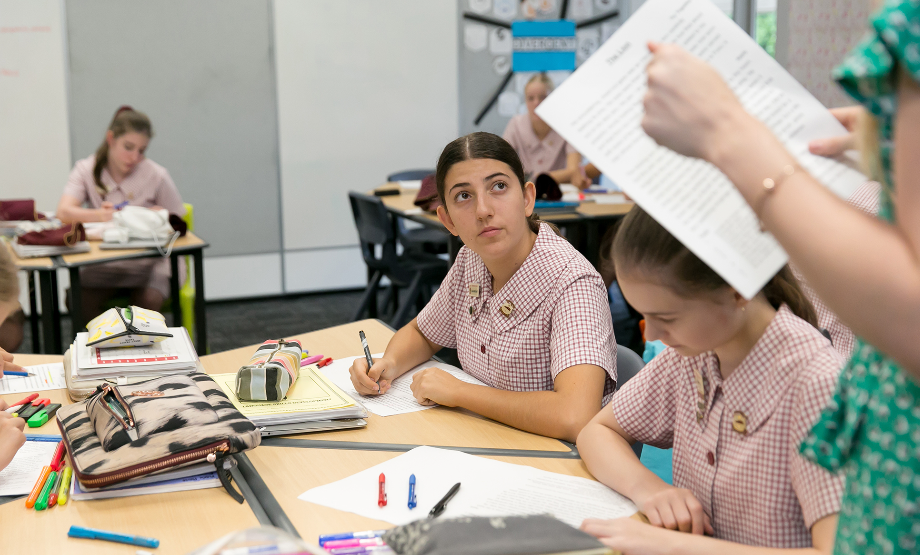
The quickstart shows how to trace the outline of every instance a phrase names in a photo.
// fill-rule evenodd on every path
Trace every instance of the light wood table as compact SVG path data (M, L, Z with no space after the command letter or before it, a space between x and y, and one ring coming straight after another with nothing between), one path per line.
M548 214L540 218L544 220L562 226L577 225L585 228L585 257L593 263L597 263L600 237L599 229L602 224L611 222L625 215L635 204L630 201L615 203L601 203L588 201L581 202L575 213L557 214ZM403 189L397 183L386 183L375 190L390 190L399 191L399 194L380 197L386 208L397 217L408 219L434 229L446 230L436 216L425 212L413 204L419 190ZM459 238L449 235L449 252L451 261L453 261L461 245ZM367 193L373 195L374 190Z
M318 535L355 531L392 528L393 524L299 500L298 496L310 489L339 480L396 457L398 453L362 451L319 450L264 446L253 452L250 459L303 539L311 543L318 543ZM529 466L557 473L593 479L581 460L503 457L488 457L505 462ZM429 508L419 507L419 518L426 516ZM373 488L367 494L375 495ZM406 503L402 498L398 502Z
M87 501L75 501L40 512L24 508L24 499L18 499L0 506L0 541L2 553L132 554L139 548L116 543L68 538L67 531L71 524L155 538L161 541L158 553L186 553L233 531L260 525L248 504L236 504L221 487L204 490L159 494L128 498ZM16 364L27 365L60 362L63 357L50 355L14 355ZM52 421L39 428L25 428L28 434L60 435L56 422ZM71 404L65 390L52 390L39 393L55 403ZM24 394L1 395L9 403L23 398Z
M384 418L370 413L367 428L300 435L286 437L300 440L356 442L370 444L400 444L408 446L423 445L448 446L468 448L475 452L477 448L556 452L560 454L571 454L571 449L558 440L525 432L485 418L463 409L437 407L432 409ZM300 340L304 348L312 354L322 354L336 359L364 354L358 335L359 330L365 331L371 353L383 352L394 332L378 320L361 321L287 338ZM257 346L252 346L203 357L201 361L208 373L233 373L251 358ZM266 438L267 442L282 441L287 438Z

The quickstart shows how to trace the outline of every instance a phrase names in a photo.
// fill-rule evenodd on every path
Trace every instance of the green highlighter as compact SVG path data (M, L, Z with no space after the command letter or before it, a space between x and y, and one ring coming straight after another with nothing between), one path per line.
M61 406L60 404L51 404L43 408L28 418L27 423L30 428L40 427L46 423L56 412Z
M56 480L57 473L53 470L49 475L38 499L34 507L37 511L45 510L47 507L50 494Z

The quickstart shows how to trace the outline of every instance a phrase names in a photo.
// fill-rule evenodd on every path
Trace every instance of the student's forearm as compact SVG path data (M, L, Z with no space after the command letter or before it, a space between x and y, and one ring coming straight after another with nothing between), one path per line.
M569 167L561 169L555 170L548 172L549 174L556 182L561 184L566 183L571 183L572 179L572 175L573 171Z
M418 328L417 322L414 318L410 323L397 331L388 344L383 357L395 362L396 374L389 379L394 379L420 364L430 359L441 347L428 341Z
M670 539L664 552L676 555L816 555L823 555L822 551L812 548L789 549L757 547L721 540L710 537L674 531L669 531Z
M102 221L99 209L91 209L75 206L59 207L55 215L59 219L66 224L78 222L97 222Z
M600 408L600 398L594 408L586 407L592 403L582 403L576 408L559 393L554 391L542 391L520 392L503 390L484 386L462 383L455 393L456 405L513 427L537 434L575 442L580 430Z
M636 456L627 440L615 431L595 420L586 425L579 435L577 444L580 456L593 476L612 489L638 503L652 492L667 486L659 477L645 467Z

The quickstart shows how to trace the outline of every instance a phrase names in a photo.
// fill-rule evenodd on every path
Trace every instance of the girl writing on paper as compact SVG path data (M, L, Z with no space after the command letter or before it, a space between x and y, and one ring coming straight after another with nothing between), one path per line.
M164 208L171 214L184 215L185 211L179 192L166 169L145 157L145 152L153 135L151 123L146 115L124 105L116 113L101 144L94 155L76 162L66 185L57 209L57 217L66 223L75 222L103 222L111 220L114 212L125 204L155 209ZM170 263L165 257L113 262L81 268L80 275L83 290L82 303L85 322L102 312L103 303L117 294L118 289L130 289L131 304L158 311L169 292Z
M747 301L638 206L628 214L614 240L613 251L618 281L627 301L646 317L646 339L661 341L670 346L645 366L581 432L577 444L582 458L595 478L633 500L652 525L632 519L585 521L581 528L623 553L764 554L765 548L813 548L815 553L830 553L842 491L842 479L807 460L797 450L833 389L844 359L815 327L816 313L786 266L756 296ZM637 441L673 451L674 486L668 485L642 465L629 445Z
M4 411L8 408L8 403L0 398L0 470L4 469L10 462L18 449L23 446L26 440L23 430L26 422L20 418L11 418L11 414ZM19 309L19 284L16 267L11 258L8 249L0 244L0 322L4 321L13 311ZM0 347L0 377L5 371L22 371L21 367L13 363L13 356Z
M443 347L456 348L464 370L488 386L468 384L437 368L427 368L414 375L411 388L419 403L462 407L520 429L571 441L614 392L616 376L616 348L603 280L586 259L548 225L536 219L533 209L536 194L534 183L525 181L523 165L511 145L496 135L479 132L456 139L445 147L437 163L436 182L441 205L437 215L446 228L465 243L443 283L419 316L395 334L383 355L369 370L364 359L356 360L350 370L354 387L364 395L385 395L395 379L426 360Z
M643 127L657 142L676 151L710 161L729 178L819 296L857 335L856 347L824 412L801 447L804 454L824 467L845 474L847 487L843 498L835 548L837 553L917 553L920 527L920 455L920 342L916 341L920 323L920 107L920 4L915 0L888 0L871 16L868 33L834 72L834 77L865 109L859 111L860 144L869 176L882 184L878 220L840 201L798 165L797 160L761 121L748 114L716 70L675 45L652 44ZM810 145L815 152L825 153L826 143Z
M509 122L502 136L512 146L520 158L524 168L524 175L530 179L545 173L549 175L558 183L571 183L576 176L580 178L580 165L582 158L563 138L536 114L535 109L554 89L553 81L544 73L537 73L527 83L524 90L527 113L514 116Z

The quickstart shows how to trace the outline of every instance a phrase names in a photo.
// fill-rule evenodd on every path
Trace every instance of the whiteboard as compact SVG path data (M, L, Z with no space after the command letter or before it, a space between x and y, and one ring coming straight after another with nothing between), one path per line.
M62 0L0 0L0 169L0 198L36 198L38 210L55 210L70 170L70 152L65 69L65 37Z
M330 1L277 0L273 2L284 244L285 251L331 248L358 244L347 194L349 190L367 191L383 183L389 173L410 168L433 168L443 147L458 136L457 12L455 2L406 0L366 0Z

